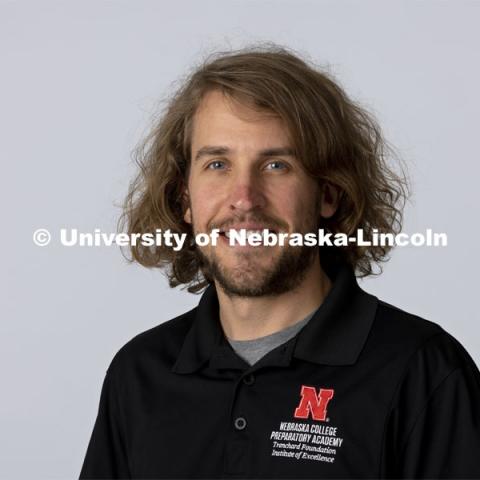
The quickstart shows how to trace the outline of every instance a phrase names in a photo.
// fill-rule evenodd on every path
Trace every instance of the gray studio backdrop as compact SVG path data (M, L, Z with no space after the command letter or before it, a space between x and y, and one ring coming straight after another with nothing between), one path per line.
M101 384L109 362L120 347L138 333L167 320L196 305L199 297L170 289L161 273L127 264L117 248L66 248L54 240L45 248L34 246L31 235L38 228L48 228L54 237L62 227L113 232L124 195L134 170L129 154L146 129L159 100L194 63L211 51L239 47L254 41L274 41L302 52L321 64L327 64L348 92L375 113L388 137L409 165L415 195L407 207L404 231L411 233L429 228L448 234L448 248L401 248L396 251L381 277L363 282L363 287L386 301L438 323L463 343L476 362L480 363L478 227L478 146L480 3L473 1L386 2L382 1L137 1L1 1L0 6L0 46L2 70L0 87L2 246L2 311L0 329L0 478L73 478L78 476L97 411Z

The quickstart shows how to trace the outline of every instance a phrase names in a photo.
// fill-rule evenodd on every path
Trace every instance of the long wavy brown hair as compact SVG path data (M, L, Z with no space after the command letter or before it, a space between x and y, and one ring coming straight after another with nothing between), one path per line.
M179 253L166 246L131 246L127 258L144 266L163 268L172 288L183 284L191 293L200 291L213 281L202 270L202 263L193 240L192 228L183 219L185 205L182 196L187 183L191 154L192 117L206 92L217 89L232 98L251 103L260 109L274 113L285 122L293 140L295 153L307 172L321 184L325 181L337 186L341 192L339 206L333 217L323 220L321 227L335 233L355 234L357 229L363 229L365 238L370 239L374 228L381 233L397 233L401 231L403 206L407 197L408 187L404 167L397 174L389 165L389 159L400 159L385 140L375 119L366 109L350 99L329 73L288 49L271 44L213 54L189 75L170 99L148 135L133 153L140 170L129 189L118 225L119 230L129 233L153 233L158 229L189 235L185 246ZM348 262L359 277L375 274L375 266L388 259L389 246L360 246L353 244L343 247L320 247L320 258Z

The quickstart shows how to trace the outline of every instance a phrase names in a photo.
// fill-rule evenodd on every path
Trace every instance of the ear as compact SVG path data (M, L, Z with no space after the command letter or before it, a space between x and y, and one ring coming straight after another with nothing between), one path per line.
M321 206L320 211L321 217L325 218L329 218L333 216L337 210L339 204L340 196L340 188L327 182L322 184L320 194L320 204Z
M182 203L184 214L183 218L186 223L191 224L192 222L191 207L190 209L189 195L188 188L185 188L182 194Z

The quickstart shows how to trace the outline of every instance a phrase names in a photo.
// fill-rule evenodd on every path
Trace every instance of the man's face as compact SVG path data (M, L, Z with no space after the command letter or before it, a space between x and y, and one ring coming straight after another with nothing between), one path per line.
M187 188L188 206L184 217L185 221L192 224L194 235L201 232L210 233L214 227L224 231L236 229L262 230L266 228L275 232L297 233L316 232L318 228L319 210L318 184L304 172L300 162L294 155L287 129L279 118L267 113L254 110L246 105L230 100L218 91L211 91L205 95L194 117L191 148L192 156ZM308 268L317 260L318 248L291 246L230 246L226 237L222 233L216 246L197 247L210 274L228 295L249 296L276 295L292 289L300 283Z

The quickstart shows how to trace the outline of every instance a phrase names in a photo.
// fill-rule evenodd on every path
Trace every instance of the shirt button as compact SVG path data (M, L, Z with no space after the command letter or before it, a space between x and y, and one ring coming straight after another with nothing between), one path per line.
M249 374L243 378L243 380L244 384L248 385L252 385L255 381L255 376L253 374Z
M243 417L239 417L237 418L236 418L234 423L235 427L238 430L244 430L247 424L246 419Z

